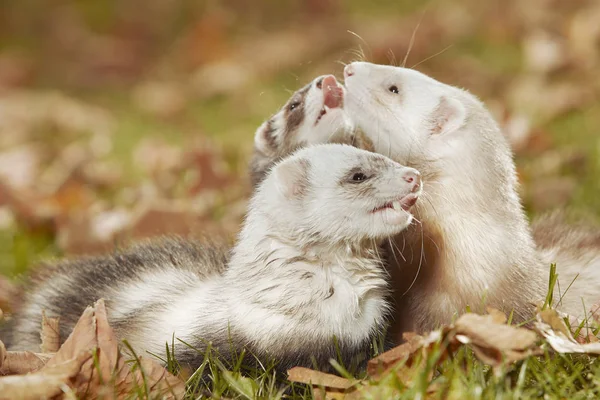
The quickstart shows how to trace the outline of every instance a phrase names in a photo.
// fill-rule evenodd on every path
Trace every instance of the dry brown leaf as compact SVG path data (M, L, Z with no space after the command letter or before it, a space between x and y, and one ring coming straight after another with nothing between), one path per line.
M45 367L51 367L71 359L82 352L96 352L96 364L90 359L82 365L78 374L72 379L71 384L76 394L80 396L86 393L86 398L96 398L112 391L115 395L129 393L138 385L146 384L150 394L171 399L181 398L185 391L185 384L178 378L167 372L164 368L154 361L149 359L139 358L138 366L143 370L143 378L139 368L132 370L126 358L119 353L117 339L112 329L109 325L103 300L99 300L94 306L86 309L69 337L54 357L48 363ZM114 386L106 386L112 376L115 376Z
M464 314L458 318L454 325L455 335L455 339L464 344L470 344L477 356L483 361L491 365L496 366L500 365L505 361L511 362L521 360L533 354L536 350L535 345L538 339L536 333L528 329L514 327L497 322L499 315L495 311L494 315L479 315L471 313Z
M367 370L368 375L375 378L383 374L391 367L392 367L400 362L407 360L407 364L410 364L410 359L416 351L423 347L424 341L422 336L410 332L402 334L407 342L379 355L369 361Z
M41 353L55 353L59 350L60 346L60 334L59 325L60 317L47 317L44 310L42 310L42 318L41 341Z
M288 380L295 382L339 389L350 389L354 384L347 379L334 375L325 373L302 367L294 367L288 371Z
M559 315L557 311L553 309L548 308L544 310L538 310L538 316L541 321L547 324L555 331L562 334L569 339L573 339L572 333L567 326L563 318Z
M536 315L537 320L534 324L536 329L546 340L555 351L561 353L573 353L596 354L600 354L600 342L596 342L581 344L575 340L556 310L549 309L540 312Z
M357 387L358 382L352 382L345 378L302 367L294 367L288 371L288 380L292 382L304 383L312 386L315 399L344 399L348 400L354 397Z
M27 351L6 351L4 344L0 340L0 376L6 375L23 374L36 371L43 367L54 354L35 353Z
M51 398L65 392L71 391L68 383L71 378L78 374L82 364L91 358L91 353L81 352L77 357L50 367L45 367L36 372L25 375L16 375L0 377L0 399L10 399L33 400Z
M532 331L528 329L514 327L497 322L498 315L479 315L471 313L466 313L457 319L454 325L457 334L468 336L471 343L475 343L479 345L494 347L499 349L524 350L532 347L535 343L537 339L537 335Z
M501 311L497 309L491 307L487 307L486 310L487 312L490 316L492 321L498 324L504 324L507 322L507 318L505 314Z

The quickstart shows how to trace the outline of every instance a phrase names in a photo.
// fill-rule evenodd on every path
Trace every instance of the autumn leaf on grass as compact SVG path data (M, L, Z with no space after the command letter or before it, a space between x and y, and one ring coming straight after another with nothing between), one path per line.
M464 344L469 344L478 358L484 362L493 366L498 366L504 363L517 361L540 352L536 345L538 338L535 332L528 329L506 325L499 311L494 310L490 315L479 315L471 313L464 314L454 323L454 340Z
M352 382L345 378L302 367L294 367L288 371L288 381L311 385L314 393L315 399L344 399L348 400L352 398L357 398L357 382Z
M69 380L78 374L82 364L91 358L91 353L81 352L77 357L64 362L56 364L50 367L45 367L36 372L25 375L13 375L0 378L0 400L8 399L33 400L48 398L52 398L61 394L71 392L70 388L68 384Z
M17 356L22 356L29 369L22 372L28 372L40 364L45 365L33 374L12 376L0 378L0 388L4 388L8 391L0 391L3 395L8 392L10 398L20 398L20 390L27 385L36 385L35 396L26 398L49 398L70 390L77 398L93 399L98 398L120 398L142 389L148 397L160 397L170 399L181 399L185 391L185 385L183 381L167 372L164 368L153 360L141 357L134 357L133 363L119 352L117 338L109 325L103 300L99 300L93 307L88 307L83 313L72 332L63 345L46 363L42 356L48 355L25 352L7 352L1 361L14 363L18 361ZM0 365L0 370L11 367L15 370L14 365ZM44 342L49 346L51 341L45 337Z
M369 376L376 378L382 375L392 367L402 362L405 362L407 367L411 367L412 361L418 350L419 350L425 345L426 341L424 337L411 332L407 332L402 335L406 342L370 360L368 364L368 372Z
M28 351L6 351L4 344L0 340L0 376L16 374L24 374L36 371L43 367L54 354L35 353Z
M422 362L435 345L439 343L441 352L436 361L441 362L461 345L468 344L480 360L493 366L498 366L506 362L518 361L531 355L539 353L539 349L536 345L538 338L535 332L524 328L518 328L506 325L506 316L498 310L488 309L488 315L480 315L469 313L462 315L454 324L422 336L412 333L404 333L405 343L380 355L369 362L368 372L371 377L378 378L384 376L392 370L406 385L410 384L409 369L413 367L414 362L419 360Z
M42 320L41 343L41 349L42 353L54 353L58 351L60 347L60 336L59 325L60 317L47 317L44 310L42 312Z
M536 329L546 340L555 351L561 353L573 353L596 354L600 354L600 342L596 342L581 344L576 341L563 320L559 315L557 311L552 309L548 309L538 312L534 325Z
M94 307L87 307L71 334L54 358L49 361L46 367L51 367L57 364L73 358L79 353L87 351L95 351L95 357L82 365L79 373L73 381L73 387L77 395L95 399L101 388L103 394L111 390L105 386L110 383L115 394L120 393L128 393L140 386L144 387L149 395L155 396L160 394L168 398L181 398L186 389L183 382L169 373L161 366L152 360L139 357L135 363L136 368L131 369L128 360L119 352L117 339L112 329L109 325L103 300L99 300Z

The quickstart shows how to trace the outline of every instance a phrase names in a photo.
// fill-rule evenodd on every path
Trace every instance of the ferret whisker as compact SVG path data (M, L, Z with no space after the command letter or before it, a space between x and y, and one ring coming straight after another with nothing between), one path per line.
M423 12L414 30L413 31L410 39L408 48L402 63L401 67L405 67L410 53L413 47L415 41L416 35L422 21L424 14Z
M404 262L406 262L406 259L398 247L394 240L391 239L393 238L388 238L388 242L389 242L393 257L396 262L396 266L397 264L398 268L401 268L401 266L395 254L394 248L398 251Z
M366 41L366 40L356 33L352 31L348 30L347 31L347 32L358 38L361 42L362 41L369 50L371 58L372 58L372 51L369 45ZM364 57L364 50L363 52L363 59L360 61L367 61L367 59L368 58ZM361 49L362 52L362 48L359 44L359 48Z
M424 259L426 263L426 259L424 249L424 231L421 227L420 232L421 230L421 248L419 264L414 278L410 285L402 295L403 296L405 296L412 288L416 282L420 273L421 268L423 264Z
M389 65L397 66L397 62L396 57L392 49L390 48L387 53Z
M454 46L454 44L450 44L440 51L426 58L421 61L410 67L410 69L413 69L425 62L439 55L440 55L449 49Z

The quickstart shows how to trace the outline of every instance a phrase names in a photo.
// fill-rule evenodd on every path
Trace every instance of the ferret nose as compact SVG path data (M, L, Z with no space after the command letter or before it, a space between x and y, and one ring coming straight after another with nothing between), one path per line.
M415 170L410 170L406 172L405 172L402 179L408 183L413 185L411 192L415 192L418 191L421 185L421 177L419 172Z
M344 75L346 78L351 76L354 75L354 69L352 65L353 64L349 64L345 66L344 71Z

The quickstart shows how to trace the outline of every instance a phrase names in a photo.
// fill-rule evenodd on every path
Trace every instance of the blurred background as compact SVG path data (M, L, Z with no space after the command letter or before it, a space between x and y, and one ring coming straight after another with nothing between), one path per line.
M291 93L320 73L342 74L342 63L358 59L362 53L367 61L413 67L443 82L466 88L484 100L503 127L516 152L523 198L531 216L556 208L567 208L580 217L599 222L600 210L600 1L530 0L383 1L333 0L278 1L128 0L78 1L0 0L0 274L14 278L41 259L55 256L109 251L130 240L168 232L233 238L243 217L249 190L245 173L255 129L284 103Z

